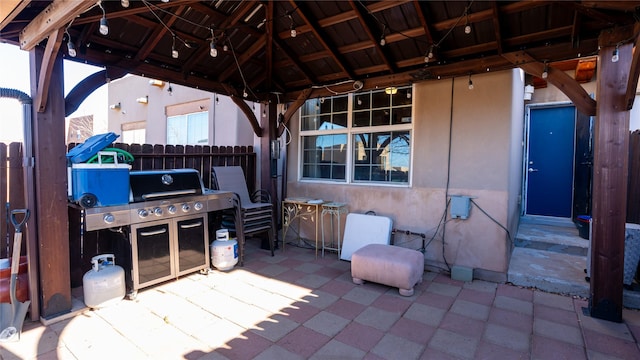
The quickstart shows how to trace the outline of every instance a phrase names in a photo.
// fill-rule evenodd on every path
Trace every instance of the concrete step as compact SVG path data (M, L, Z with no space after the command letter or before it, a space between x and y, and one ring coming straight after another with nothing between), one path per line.
M514 241L515 247L520 247L554 252L580 256L586 256L588 251L589 241L580 237L577 228L570 223L572 225L557 225L522 222L520 225Z
M590 298L590 284L585 280L586 256L581 256L566 254L550 251L519 247L515 247L512 255L507 276L509 282L517 286L530 287L553 293ZM628 308L640 309L640 292L629 289L623 289L623 305Z

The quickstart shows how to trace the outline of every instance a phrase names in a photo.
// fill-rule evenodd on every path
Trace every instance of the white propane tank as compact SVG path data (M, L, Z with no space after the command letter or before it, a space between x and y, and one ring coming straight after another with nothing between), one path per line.
M238 242L234 239L230 239L228 229L221 229L216 231L216 240L211 245L211 255L212 265L219 270L224 271L232 269L238 262Z
M126 289L124 275L124 271L122 267L115 265L115 256L112 254L103 254L92 257L92 269L87 272L83 277L83 285L84 301L87 306L91 308L101 308L120 301L125 297Z

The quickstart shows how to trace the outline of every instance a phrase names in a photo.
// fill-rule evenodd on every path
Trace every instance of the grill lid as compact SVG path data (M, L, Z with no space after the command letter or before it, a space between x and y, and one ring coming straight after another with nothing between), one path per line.
M130 174L130 182L132 202L143 202L143 201L164 199L192 195L201 195L204 191L204 187L202 180L198 171L194 169L173 169L171 170L131 171Z

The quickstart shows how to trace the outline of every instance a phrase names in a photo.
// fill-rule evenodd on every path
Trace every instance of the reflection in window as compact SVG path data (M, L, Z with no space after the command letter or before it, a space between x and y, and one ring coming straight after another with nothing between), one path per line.
M410 147L410 131L367 133L353 135L354 151L354 181L364 181L401 182L408 183L408 178Z
M386 94L383 89L346 95L308 100L302 107L300 119L300 136L302 147L302 179L324 179L362 183L383 183L408 184L411 158L412 105L411 86L398 88L397 94Z
M347 148L347 137L345 133L338 135L331 135L309 136L304 138L303 143L303 178L320 179L345 180L345 172Z

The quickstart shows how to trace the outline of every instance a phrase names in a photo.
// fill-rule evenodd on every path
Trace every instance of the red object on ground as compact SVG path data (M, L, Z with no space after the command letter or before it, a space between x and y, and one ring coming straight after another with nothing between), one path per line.
M19 302L24 302L29 300L28 264L27 256L21 256L16 284L16 296ZM0 269L0 303L10 303L10 295L9 291L10 287L11 267Z

